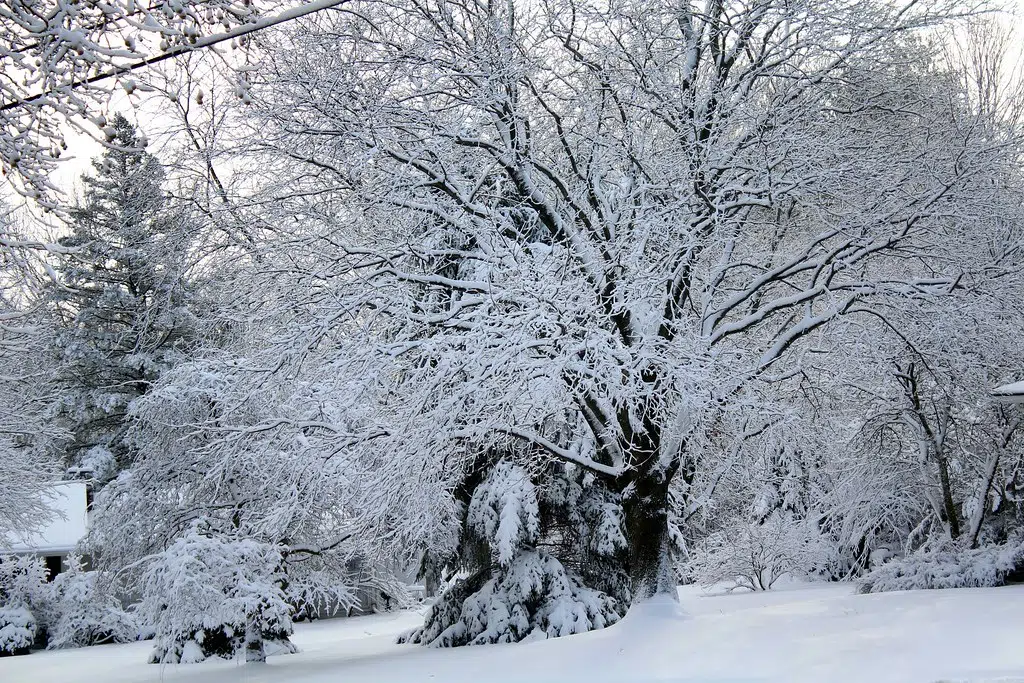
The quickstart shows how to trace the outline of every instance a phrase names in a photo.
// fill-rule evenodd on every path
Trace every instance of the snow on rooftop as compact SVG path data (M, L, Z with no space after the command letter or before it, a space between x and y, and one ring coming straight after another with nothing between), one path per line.
M1024 381L1021 381L1004 385L995 388L992 392L992 395L997 398L1010 399L1018 399L1024 402Z
M70 481L52 485L47 494L47 503L54 514L49 523L35 533L27 534L15 534L15 542L9 547L1 549L10 552L62 553L70 551L86 533L87 525L87 512L86 483L81 481Z

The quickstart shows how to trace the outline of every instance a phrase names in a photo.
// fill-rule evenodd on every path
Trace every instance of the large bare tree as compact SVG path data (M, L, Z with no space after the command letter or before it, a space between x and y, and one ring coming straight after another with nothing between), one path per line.
M622 496L634 601L674 591L668 551L670 483L692 477L697 435L721 412L750 399L752 386L796 375L839 318L877 315L876 303L890 297L940 296L954 292L958 273L935 259L945 242L935 237L970 226L999 189L994 180L1009 162L1014 141L974 125L955 80L936 68L927 31L965 11L962 2L746 1L604 3L554 0L542 3L360 2L308 24L277 45L259 134L274 155L273 182L289 191L277 206L310 227L291 245L317 249L327 265L314 274L337 296L325 321L362 328L387 364L378 376L393 392L379 419L400 424L384 448L398 461L471 452L473 447L516 443L601 477Z

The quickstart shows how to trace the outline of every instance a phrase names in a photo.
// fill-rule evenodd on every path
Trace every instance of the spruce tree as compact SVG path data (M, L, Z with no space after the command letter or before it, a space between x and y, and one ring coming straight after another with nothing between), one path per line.
M69 462L103 482L131 462L130 447L124 439L127 409L173 362L194 335L184 271L191 227L182 213L171 210L163 192L164 171L156 158L144 150L144 139L127 119L118 114L113 121L114 134L108 149L92 163L93 172L83 176L84 197L68 216L72 234L62 240L63 246L76 248L56 264L60 280L53 297L64 324L55 337L54 351L58 357L56 415L71 436L65 451Z

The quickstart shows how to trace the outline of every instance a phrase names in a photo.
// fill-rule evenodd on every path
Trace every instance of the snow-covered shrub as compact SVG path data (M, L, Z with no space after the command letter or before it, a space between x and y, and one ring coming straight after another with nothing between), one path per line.
M30 555L0 555L0 601L4 604L22 604L32 606L49 599L47 583L47 572L43 558Z
M521 640L564 636L601 628L616 622L621 616L619 602L603 592L589 588L550 553L534 548L540 536L540 510L536 488L526 471L505 461L498 463L474 492L468 508L466 521L467 543L480 549L490 561L468 575L457 577L428 611L423 626L403 636L400 642L414 642L438 647L517 642Z
M273 643L275 652L296 652L288 637L292 634L291 608L284 590L283 558L279 547L249 539L240 540L208 537L193 530L153 558L147 567L142 580L144 599L139 608L143 618L155 628L155 643L150 662L193 663L214 656L231 658L245 651L246 661L265 661L265 644Z
M1024 534L1017 534L1005 543L970 549L956 542L947 542L936 547L922 550L906 557L892 560L865 575L859 583L859 590L865 593L920 589L934 589L976 587L991 587L1003 585L1009 577L1024 571Z
M710 585L720 582L731 582L731 589L744 588L754 591L769 590L780 577L788 575L805 575L825 570L831 560L831 549L815 524L808 520L797 520L785 514L773 514L763 523L738 523L712 534L691 549L686 572L701 584Z
M83 454L77 468L73 468L97 482L108 482L117 475L118 465L116 457L107 446L101 444L91 447Z
M27 654L35 640L37 632L37 623L31 612L25 606L0 607L0 657L5 656Z
M57 576L53 583L56 619L50 627L48 649L80 647L106 643L117 643L130 642L138 638L139 630L133 615L125 611L120 602L105 585L99 572L82 570L76 558L72 558L70 570Z
M2 555L0 559L0 606L15 608L21 607L26 609L33 615L37 635L43 640L51 624L56 618L52 584L47 582L47 572L43 558L27 555Z

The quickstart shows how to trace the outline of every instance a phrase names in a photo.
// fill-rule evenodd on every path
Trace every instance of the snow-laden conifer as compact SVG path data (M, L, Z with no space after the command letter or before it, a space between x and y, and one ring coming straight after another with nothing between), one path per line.
M469 571L454 580L427 613L424 626L403 637L407 641L439 647L512 642L569 635L602 628L620 619L622 605L609 595L584 585L579 576L567 568L550 551L537 547L541 536L540 504L537 488L524 468L503 460L497 463L475 490L469 503L466 520Z
M154 381L182 355L194 332L195 319L188 308L187 262L192 228L185 214L169 207L163 190L164 172L158 160L144 149L142 136L128 120L119 114L112 119L113 146L93 161L92 173L83 176L84 196L68 217L71 234L59 240L65 250L56 257L55 271L60 279L50 287L50 302L60 323L49 346L55 367L53 415L72 437L62 445L67 460L103 484L131 461L130 447L123 440L130 402L147 392Z

